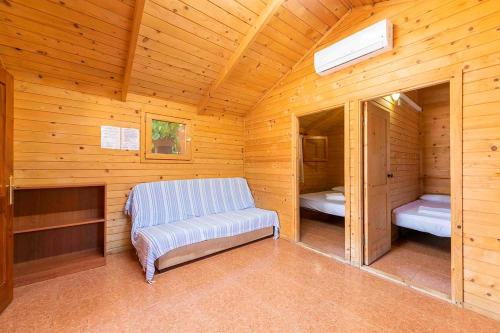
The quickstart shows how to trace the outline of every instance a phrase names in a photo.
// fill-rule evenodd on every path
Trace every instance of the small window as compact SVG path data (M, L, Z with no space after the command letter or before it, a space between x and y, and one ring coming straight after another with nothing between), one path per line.
M323 162L328 161L328 138L325 136L303 136L303 158L304 162Z
M148 160L156 160L160 159L165 160L191 160L191 154L190 120L165 116L151 113L146 113L143 119L144 145L144 157Z

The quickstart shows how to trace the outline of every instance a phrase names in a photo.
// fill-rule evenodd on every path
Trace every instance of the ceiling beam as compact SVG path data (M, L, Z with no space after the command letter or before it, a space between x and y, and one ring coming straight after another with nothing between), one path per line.
M246 50L248 49L258 36L258 35L272 18L284 1L285 0L271 0L244 37L216 79L209 88L198 105L199 112L203 112L210 98L227 78L243 56Z
M122 101L126 101L127 96L131 77L132 70L139 33L140 28L144 10L145 0L136 0L135 4L134 15L130 35L129 46L128 51L127 62L124 71L122 86Z

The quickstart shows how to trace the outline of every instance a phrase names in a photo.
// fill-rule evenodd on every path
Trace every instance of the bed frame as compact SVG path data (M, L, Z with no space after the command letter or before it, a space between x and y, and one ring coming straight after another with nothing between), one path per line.
M161 271L161 270L204 257L222 251L248 243L264 238L269 237L273 235L273 227L268 227L266 228L260 229L230 237L225 237L213 239L185 246L173 250L160 257L155 263L156 268Z

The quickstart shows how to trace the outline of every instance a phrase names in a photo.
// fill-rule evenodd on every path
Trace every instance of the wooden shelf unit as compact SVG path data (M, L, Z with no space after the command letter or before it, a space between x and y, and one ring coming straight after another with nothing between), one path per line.
M14 280L15 286L28 284L71 273L104 265L106 251L105 247L106 241L106 184L72 184L72 185L16 187L14 194Z

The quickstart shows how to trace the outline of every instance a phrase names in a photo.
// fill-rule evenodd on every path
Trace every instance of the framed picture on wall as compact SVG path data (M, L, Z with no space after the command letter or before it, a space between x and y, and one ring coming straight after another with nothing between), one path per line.
M304 162L319 162L328 161L328 136L303 136L303 158Z

